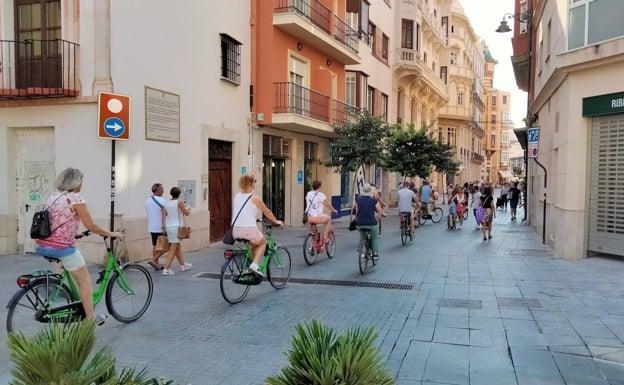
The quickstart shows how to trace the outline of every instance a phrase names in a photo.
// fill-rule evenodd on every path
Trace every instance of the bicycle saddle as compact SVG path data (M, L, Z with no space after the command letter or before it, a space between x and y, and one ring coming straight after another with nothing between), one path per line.
M60 263L61 261L61 259L54 257L50 256L42 255L47 261L52 263L55 262Z

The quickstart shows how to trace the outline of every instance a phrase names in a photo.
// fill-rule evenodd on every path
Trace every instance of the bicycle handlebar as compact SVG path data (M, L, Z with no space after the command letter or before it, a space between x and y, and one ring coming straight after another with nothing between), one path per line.
M75 239L80 239L83 237L91 235L93 233L89 230L86 230L78 234L75 235ZM125 229L117 229L116 232L119 232L125 235ZM105 239L107 239L110 237L106 236L101 236ZM117 239L118 238L112 237L110 238L115 239Z

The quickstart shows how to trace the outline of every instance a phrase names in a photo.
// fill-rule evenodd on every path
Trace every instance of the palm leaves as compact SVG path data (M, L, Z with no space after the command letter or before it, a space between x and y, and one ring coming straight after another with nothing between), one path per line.
M291 347L286 355L290 365L283 368L280 373L265 380L270 385L391 385L395 382L383 365L381 352L372 345L377 337L372 326L366 329L355 327L338 336L332 328L324 326L314 319L310 323L296 326L297 333L293 338Z
M13 385L140 385L147 384L146 370L124 369L118 374L115 366L116 362L114 357L105 347L91 356L95 343L95 322L91 319L69 325L59 324L52 324L47 328L42 328L33 338L28 338L20 333L9 333L7 343L10 350L11 360L15 363L15 367L11 372L13 379L9 384Z

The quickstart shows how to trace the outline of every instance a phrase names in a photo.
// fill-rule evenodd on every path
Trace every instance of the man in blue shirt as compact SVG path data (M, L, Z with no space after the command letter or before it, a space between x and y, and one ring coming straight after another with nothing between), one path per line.
M428 213L430 214L431 212L429 204L430 203L432 190L430 186L429 185L429 181L425 179L422 186L421 185L420 194L420 199L422 203L426 208Z

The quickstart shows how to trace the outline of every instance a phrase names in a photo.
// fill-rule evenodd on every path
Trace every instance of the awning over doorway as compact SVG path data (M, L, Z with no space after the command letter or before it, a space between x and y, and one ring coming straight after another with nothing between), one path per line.
M501 177L505 179L510 179L514 177L514 176L511 171L507 170L500 170L498 171Z

